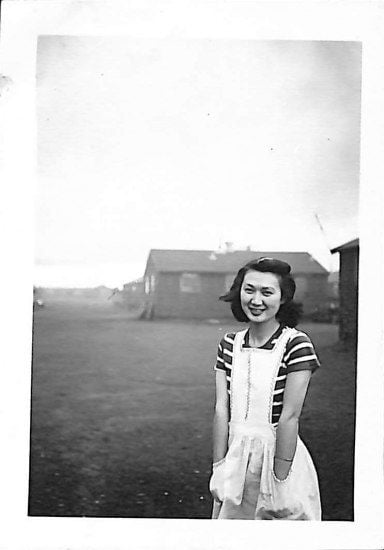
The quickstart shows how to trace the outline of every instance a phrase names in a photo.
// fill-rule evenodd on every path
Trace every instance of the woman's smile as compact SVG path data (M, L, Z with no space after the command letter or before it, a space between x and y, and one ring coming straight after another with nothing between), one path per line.
M254 315L258 315L264 312L266 308L262 308L254 307L250 305L251 306L248 306L249 311Z

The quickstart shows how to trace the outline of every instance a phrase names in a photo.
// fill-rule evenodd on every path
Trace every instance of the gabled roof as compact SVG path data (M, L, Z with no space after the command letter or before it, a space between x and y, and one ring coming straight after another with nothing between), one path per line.
M360 239L356 238L344 244L334 248L331 251L331 253L340 252L340 251L359 247L359 240Z
M285 261L291 265L293 274L323 274L329 272L307 252L276 252L254 251L236 251L224 253L219 253L207 250L166 250L154 249L150 251L148 260L157 272L184 272L207 273L235 273L246 263L251 260L260 257L271 257Z

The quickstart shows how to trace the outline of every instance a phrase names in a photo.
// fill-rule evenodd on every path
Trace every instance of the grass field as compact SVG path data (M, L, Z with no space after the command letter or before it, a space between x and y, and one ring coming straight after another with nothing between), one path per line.
M49 304L43 309L35 312L33 360L31 463L29 514L35 516L157 517L164 518L210 518L211 502L208 487L211 459L211 427L214 397L214 375L212 370L218 342L225 331L241 328L236 323L226 325L177 321L137 321L120 309L71 304ZM355 357L353 350L342 348L337 342L337 326L305 323L302 328L310 333L323 365L313 377L301 422L301 434L312 454L319 473L324 520L353 520L353 476Z

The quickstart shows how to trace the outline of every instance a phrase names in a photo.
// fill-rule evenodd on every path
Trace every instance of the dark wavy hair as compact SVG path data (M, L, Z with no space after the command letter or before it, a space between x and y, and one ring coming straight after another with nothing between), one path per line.
M226 302L230 302L233 315L240 322L249 322L248 318L241 307L240 294L241 287L246 273L252 270L254 271L274 273L278 278L283 302L278 311L276 317L279 322L286 326L293 327L297 325L302 314L302 304L293 301L296 288L295 282L291 274L291 267L288 263L272 258L259 258L249 262L240 269L234 279L229 291L218 299Z

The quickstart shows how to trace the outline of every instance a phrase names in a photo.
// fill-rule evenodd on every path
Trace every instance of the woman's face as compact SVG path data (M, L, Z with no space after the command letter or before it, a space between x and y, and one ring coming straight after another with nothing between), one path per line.
M278 277L276 274L268 272L262 272L250 270L245 275L240 292L240 298L241 306L245 314L251 322L258 323L262 323L275 318L282 302L281 290Z

